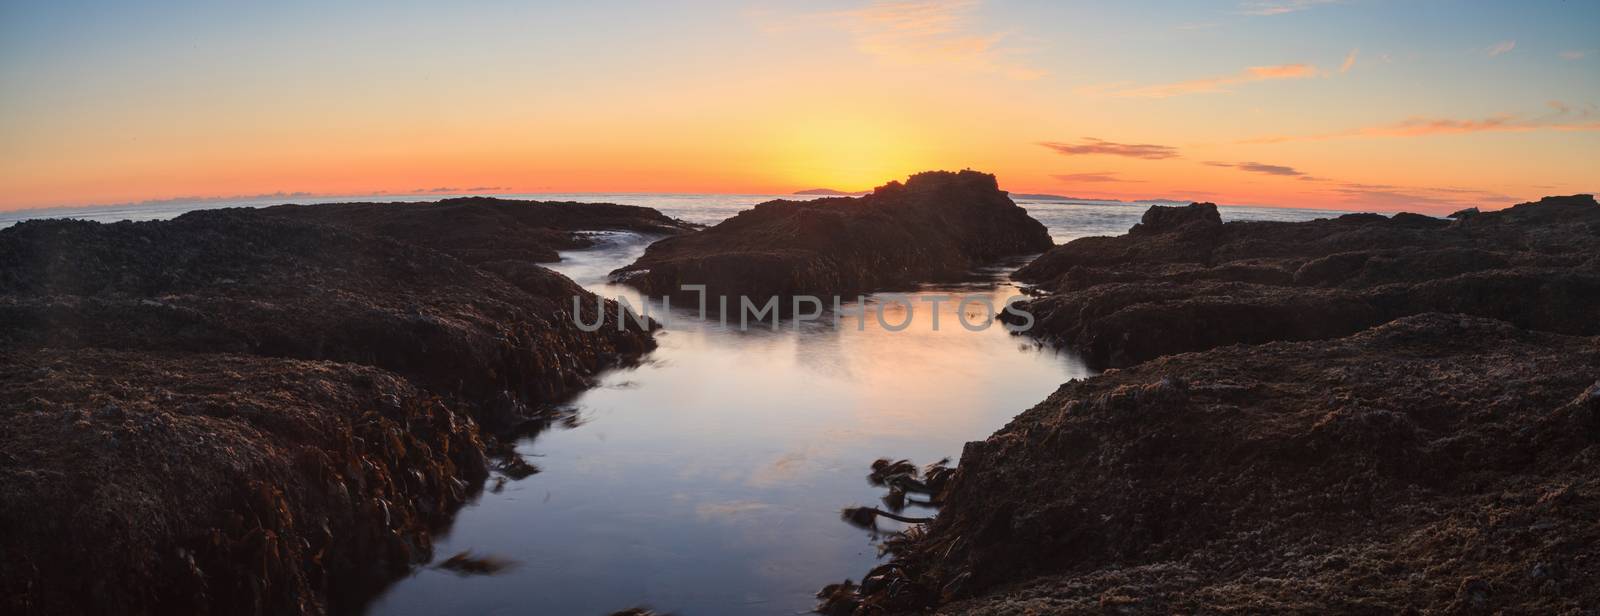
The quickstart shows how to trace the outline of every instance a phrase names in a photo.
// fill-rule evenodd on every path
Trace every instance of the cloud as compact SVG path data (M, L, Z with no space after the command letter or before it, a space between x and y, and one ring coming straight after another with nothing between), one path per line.
M493 191L506 190L506 187L492 186L480 186L466 188L450 187L418 188L411 191L414 194L434 194L457 193L472 193Z
M1126 82L1088 86L1077 90L1080 95L1093 96L1097 95L1121 98L1165 98L1189 94L1229 92L1227 86L1271 80L1308 78L1317 75L1317 68L1305 63L1249 67L1234 75L1134 87Z
M1492 206L1516 203L1519 199L1496 192L1472 188L1399 186L1386 184L1370 184L1313 176L1293 167L1252 162L1238 163L1207 161L1206 165L1238 169L1249 172L1296 179L1316 183L1312 190L1352 205L1351 209L1431 211L1446 212L1471 206Z
M1337 198L1348 203L1366 208L1388 210L1395 209L1428 210L1443 212L1474 206L1502 206L1524 200L1518 198L1490 191L1449 187L1409 187L1355 183L1342 183L1327 189Z
M1304 173L1289 166L1275 165L1253 162L1230 163L1229 162L1204 162L1204 164L1212 166L1233 168L1248 172L1280 176L1309 177Z
M1516 47L1516 40L1507 40L1495 44L1486 49L1485 52L1489 57L1495 57L1511 51Z
M1240 12L1247 15L1266 16L1278 15L1310 9L1320 5L1335 4L1339 3L1343 0L1252 0L1241 3Z
M1559 53L1558 56L1565 60L1574 61L1584 59L1588 54L1590 50L1567 50Z
M1085 138L1082 143L1073 144L1057 142L1042 142L1038 144L1063 155L1110 155L1152 160L1175 158L1179 157L1178 151L1173 147L1153 144L1125 144L1106 141L1094 138Z
M851 34L858 49L887 63L907 65L942 64L1024 80L1038 79L1044 72L1015 58L1024 51L1007 44L1008 33L979 31L975 24L974 14L980 3L976 0L931 0L885 1L879 0L863 8L824 14L833 26Z
M1085 172L1083 173L1055 174L1052 177L1063 182L1070 183L1138 183L1142 181L1138 180L1128 180L1118 177L1115 172Z
M1543 116L1525 117L1512 114L1499 114L1479 119L1466 119L1414 117L1391 124L1359 128L1349 131L1316 135L1285 135L1256 138L1239 142L1249 144L1261 144L1353 138L1395 138L1488 132L1522 132L1546 130L1571 132L1600 130L1600 121L1592 120L1597 111L1593 105L1577 110L1559 101L1551 101L1547 103L1554 111Z
M1356 63L1359 49L1352 49L1347 55L1343 61L1339 69L1339 73L1343 74L1349 72Z

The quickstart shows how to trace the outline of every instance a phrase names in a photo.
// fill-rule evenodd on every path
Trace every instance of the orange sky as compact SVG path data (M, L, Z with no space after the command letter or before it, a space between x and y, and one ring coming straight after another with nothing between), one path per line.
M1193 198L1224 203L1440 212L1468 205L1501 206L1543 195L1600 190L1595 161L1600 153L1600 59L1591 48L1596 8L1553 2L1519 9L1458 7L1458 22L1416 8L1333 2L1190 3L1157 9L957 0L879 3L705 4L692 9L495 7L450 14L443 7L380 11L361 6L261 9L106 7L96 13L56 7L7 7L0 21L0 209L295 191L323 194L399 193L436 187L483 188L482 192L689 192L778 193L817 187L861 190L920 170L974 168L995 173L1008 190L1116 198Z

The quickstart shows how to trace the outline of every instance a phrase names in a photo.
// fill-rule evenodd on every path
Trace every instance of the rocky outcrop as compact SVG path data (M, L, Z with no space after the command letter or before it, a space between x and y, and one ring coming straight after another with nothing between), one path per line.
M1485 318L1431 313L1404 317L1344 339L1221 348L1165 357L1067 385L985 441L967 445L937 519L891 544L897 558L864 581L857 596L832 587L831 613L911 613L936 606L948 614L1401 613L1577 613L1600 605L1600 487L1600 339L1529 331Z
M570 313L576 296L592 320L596 299L569 280L545 268L530 269L517 284L429 249L335 227L289 222L248 209L193 212L171 221L109 224L65 220L27 221L0 232L0 346L242 353L267 356L340 361L381 367L413 379L437 392L484 399L506 392L523 401L553 400L584 386L587 376L623 355L647 350L653 341L633 324L619 332L612 308L609 324L593 334L580 331Z
M1084 238L1051 250L1014 274L1017 279L1035 284L1044 295L1023 305L1038 320L1030 333L1082 350L1097 364L1121 367L1167 354L1203 350L1229 344L1339 337L1407 315L1433 311L1464 313L1496 318L1533 329L1572 334L1600 334L1600 206L1588 195L1548 198L1506 209L1443 220L1412 214L1357 214L1307 222L1222 222L1213 204L1195 204L1182 208L1152 207L1126 236Z
M361 233L355 224L312 224L280 211L223 210L190 213L171 221L109 224L60 220L24 222L0 231L0 538L0 595L8 611L27 613L122 613L317 614L359 602L364 593L430 556L429 533L482 484L492 434L538 418L539 408L586 387L594 374L654 347L649 330L631 320L619 324L610 301L600 330L586 333L573 321L574 297L586 323L594 323L597 299L568 279L530 262L532 251L498 254L478 267L438 249L394 239L404 232ZM494 229L475 226L491 246Z
M444 252L470 264L511 261L558 262L558 251L584 248L594 245L590 231L627 231L647 235L675 235L693 230L695 226L666 216L651 208L603 203L545 202L479 197L462 197L422 203L351 203L277 206L260 210L261 215L295 221L331 224Z
M430 535L485 477L484 446L471 419L390 372L351 364L232 355L71 350L7 351L0 360L0 497L0 604L7 613L248 614L303 614L353 600L430 554Z
M697 293L680 294L680 285L706 285L709 296L750 297L755 301L796 295L845 296L877 290L908 287L924 281L954 280L968 276L974 268L1008 256L1038 253L1053 245L1045 228L999 190L994 176L973 171L919 173L903 184L894 181L861 198L831 198L808 201L778 200L758 205L708 229L655 242L638 261L613 273L614 278L652 295L699 297Z

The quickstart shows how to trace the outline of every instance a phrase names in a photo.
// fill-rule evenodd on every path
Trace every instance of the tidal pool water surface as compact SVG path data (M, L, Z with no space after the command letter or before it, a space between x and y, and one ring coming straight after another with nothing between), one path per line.
M572 401L577 425L553 428L518 444L518 450L543 471L466 506L435 549L438 560L464 550L516 560L520 565L499 576L466 577L427 567L396 584L370 607L370 614L605 614L638 604L682 614L794 614L808 611L820 586L861 574L877 562L877 547L869 533L839 520L842 506L876 504L882 492L864 479L876 457L904 457L921 464L959 455L963 442L984 437L1067 381L1090 373L1075 357L1009 334L999 324L978 333L961 327L954 304L942 303L936 332L930 306L919 297L936 294L987 296L998 306L1017 291L1006 283L931 288L912 295L911 326L891 332L878 323L873 298L864 325L856 318L783 324L778 331L702 320L691 310L679 310L659 337L659 346L640 366L605 373L598 386ZM605 273L636 258L647 241L635 235L610 235L601 248L567 254L556 268L601 295L641 301L631 290L606 284ZM893 327L906 319L904 306L888 302L884 319ZM985 322L988 312L968 304L970 322Z

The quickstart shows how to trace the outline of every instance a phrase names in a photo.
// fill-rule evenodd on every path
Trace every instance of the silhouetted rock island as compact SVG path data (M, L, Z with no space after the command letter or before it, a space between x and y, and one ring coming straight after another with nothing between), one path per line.
M926 172L911 176L906 183L891 182L860 198L826 198L809 201L778 200L761 204L705 230L664 239L651 245L637 262L613 272L615 279L652 295L699 297L679 292L680 285L705 285L710 296L749 297L759 302L770 296L814 295L824 297L906 287L923 282L956 280L968 276L974 268L1011 256L1039 253L1053 246L1047 230L999 189L994 176L969 170L958 172Z

